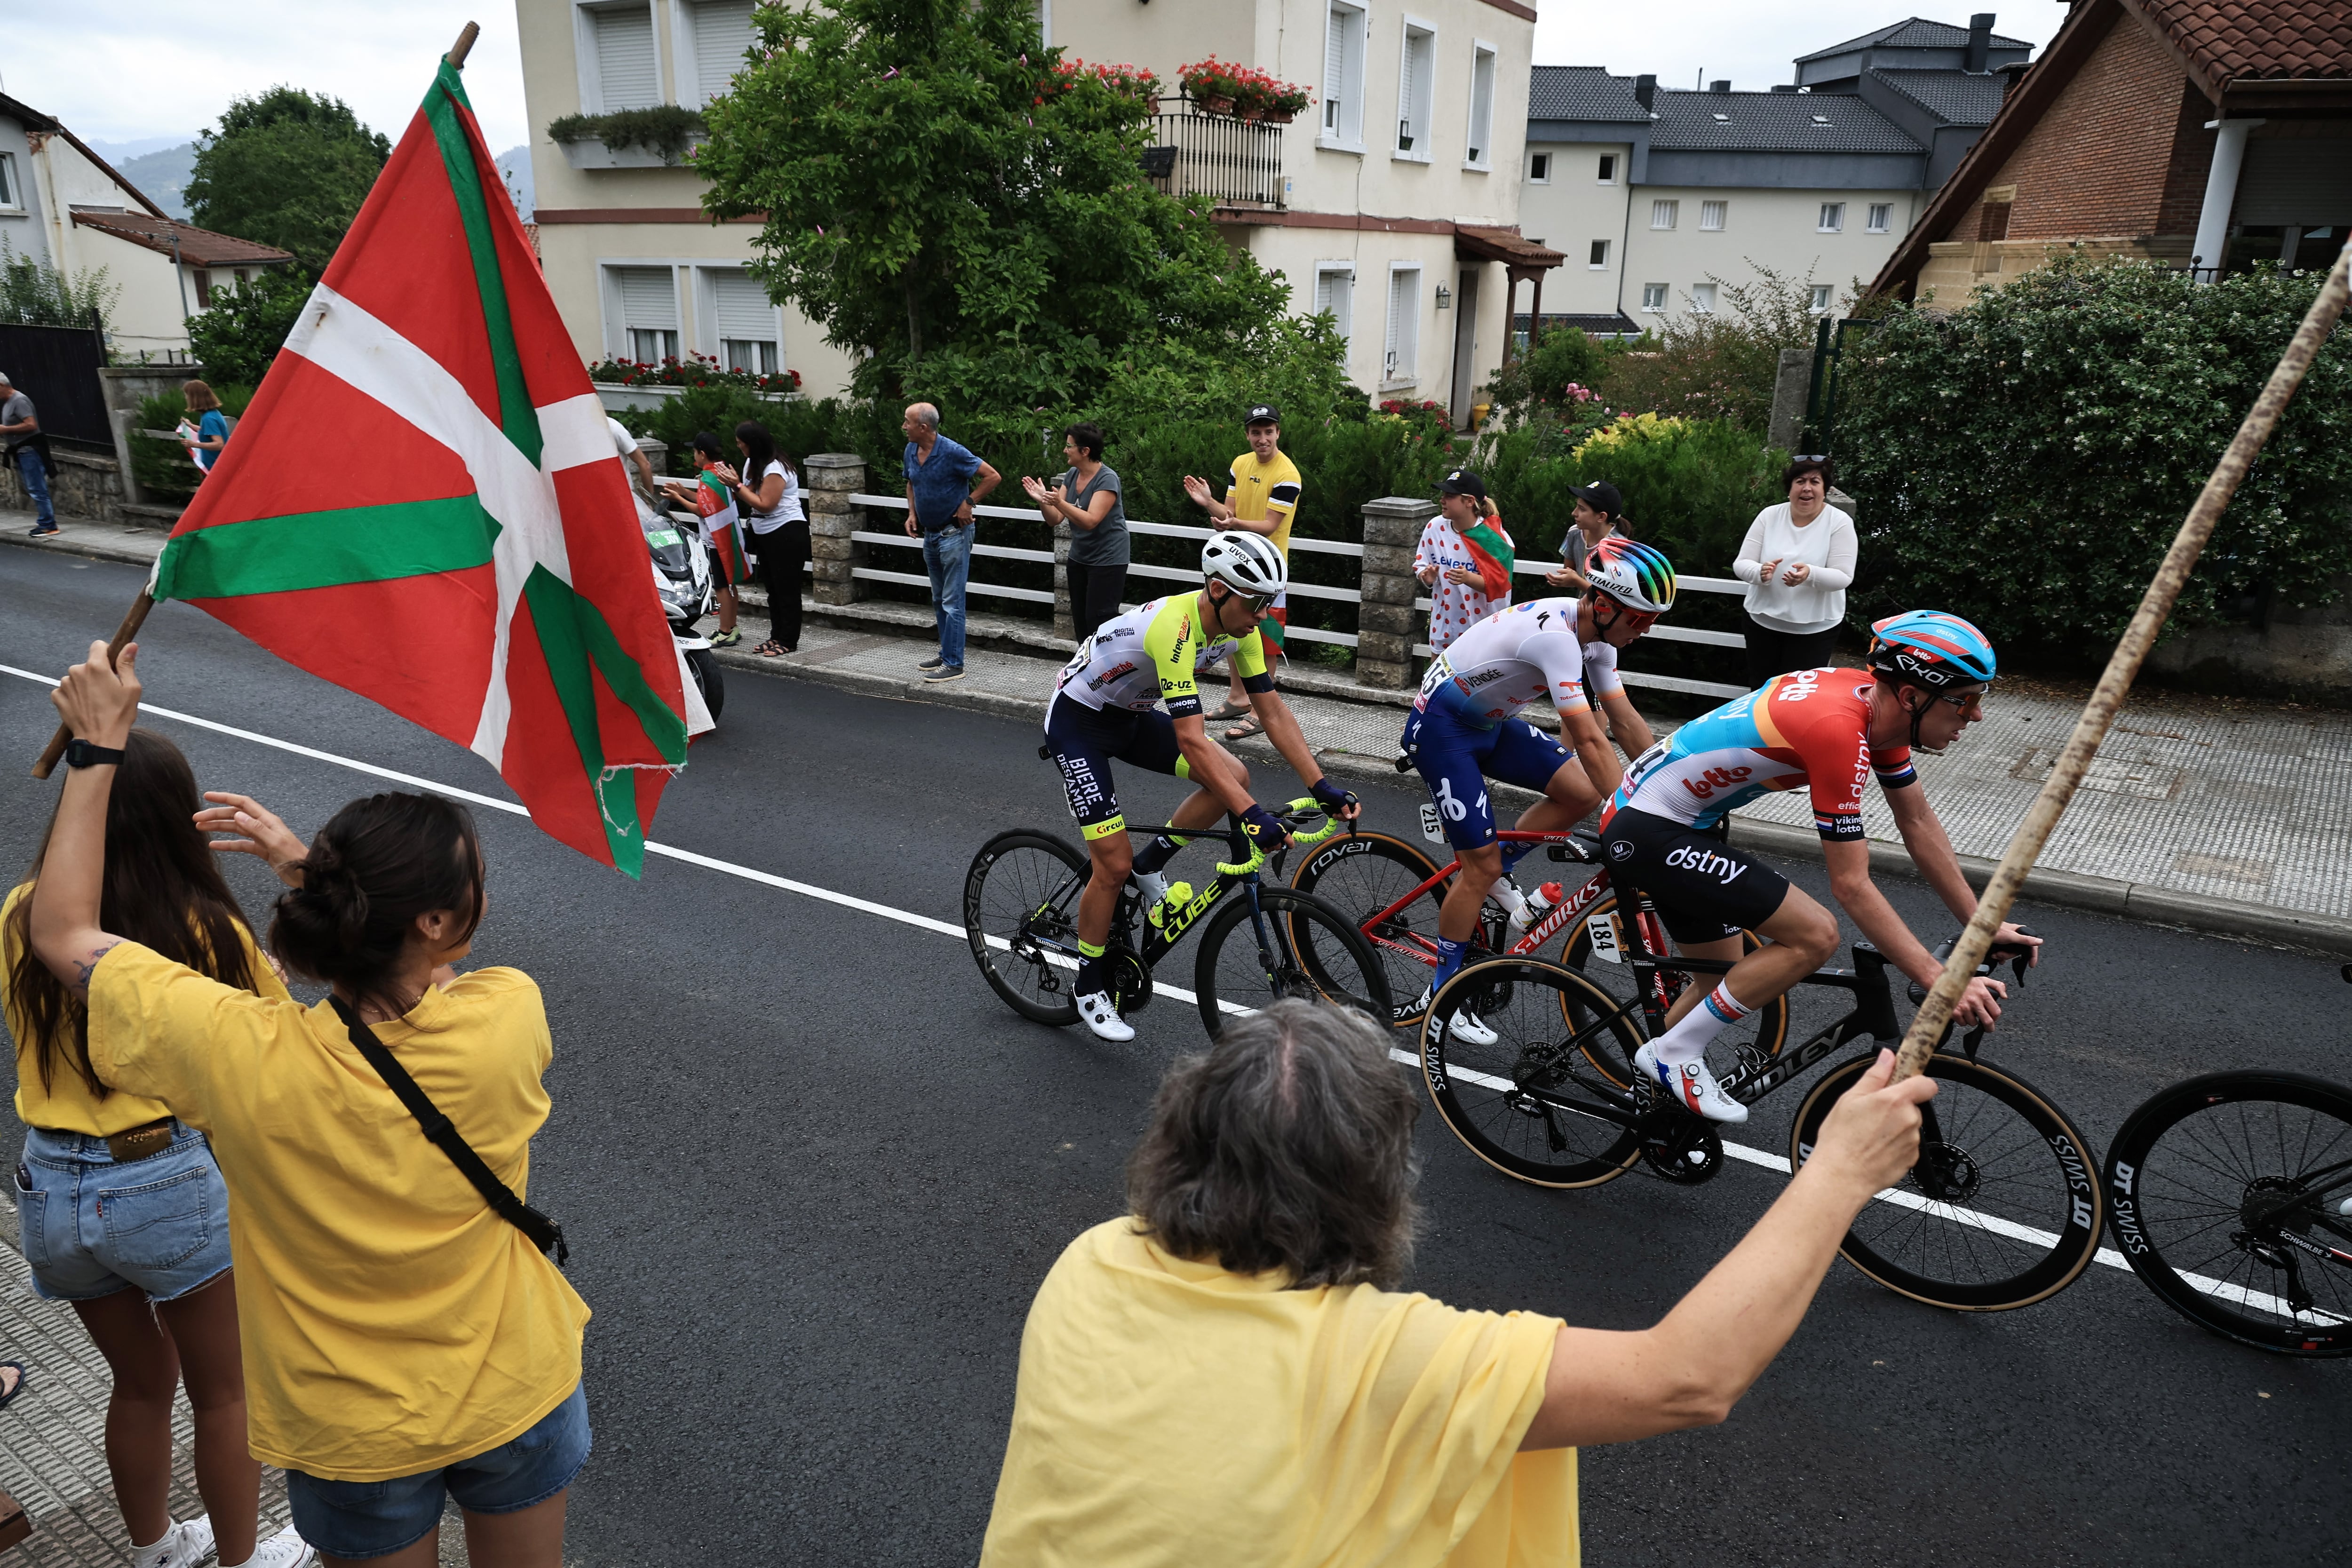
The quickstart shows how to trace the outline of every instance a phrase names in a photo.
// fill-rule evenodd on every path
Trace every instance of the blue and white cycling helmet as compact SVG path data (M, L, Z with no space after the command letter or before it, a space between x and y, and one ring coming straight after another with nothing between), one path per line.
M1956 687L1989 685L1997 676L1997 658L1991 644L1976 626L1957 616L1937 611L1910 611L1874 622L1868 658L1872 669L1938 693Z

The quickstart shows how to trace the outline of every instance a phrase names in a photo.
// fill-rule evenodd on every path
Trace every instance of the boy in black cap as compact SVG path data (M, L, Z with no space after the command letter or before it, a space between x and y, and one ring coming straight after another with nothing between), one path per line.
M1251 449L1236 458L1231 466L1229 485L1222 501L1214 498L1207 480L1189 474L1182 481L1189 498L1210 513L1213 526L1267 535L1286 563L1294 519L1302 491L1302 476L1279 447L1279 411L1270 403L1257 403L1249 408L1244 420ZM1212 717L1217 721L1242 720L1224 732L1227 740L1240 740L1262 731L1236 672L1224 707ZM1265 665L1271 674L1283 644L1287 595L1278 597L1260 623Z
M1633 536L1623 516L1623 500L1617 487L1605 480L1597 480L1571 491L1577 498L1573 517L1577 533L1562 541L1563 566L1546 575L1549 585L1580 591L1590 585L1580 569L1584 559L1604 538L1613 535Z

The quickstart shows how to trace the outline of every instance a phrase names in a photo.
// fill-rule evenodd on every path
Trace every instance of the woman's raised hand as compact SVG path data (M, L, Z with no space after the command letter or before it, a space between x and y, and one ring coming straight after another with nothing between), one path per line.
M73 735L104 748L122 748L135 718L142 688L135 672L136 643L126 644L118 658L110 658L106 642L93 640L87 661L72 666L52 694L52 702Z
M233 834L242 837L210 840L211 848L218 852L252 854L263 859L288 887L302 886L302 873L293 868L308 856L308 847L276 816L250 796L226 792L207 792L203 798L215 804L194 814L194 826L202 832Z
M1033 502L1042 505L1053 492L1036 476L1024 476L1021 482L1024 491Z

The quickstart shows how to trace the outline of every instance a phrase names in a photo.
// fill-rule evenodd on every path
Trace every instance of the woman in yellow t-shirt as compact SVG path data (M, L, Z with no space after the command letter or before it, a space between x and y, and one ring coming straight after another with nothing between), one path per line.
M465 1510L469 1558L482 1568L558 1568L566 1491L591 1446L580 1359L587 1308L549 1258L497 1213L425 1133L360 1050L330 1003L310 1007L234 990L106 927L97 894L113 769L102 756L68 778L28 931L39 960L88 1003L92 1068L118 1090L152 1095L210 1137L227 1188L240 1293L252 1454L286 1469L296 1527L330 1563L365 1559L383 1568L431 1565L446 1498ZM538 987L511 968L455 974L487 908L479 844L466 809L440 797L383 794L346 805L305 848L250 798L223 795L198 825L240 835L217 847L261 854L290 886L278 900L269 946L296 973L331 986L508 1188L527 1196L530 1139L545 1121L551 1044ZM72 731L100 747L121 744L138 705L134 647L112 666L100 643L53 695Z
M195 1563L215 1548L224 1564L255 1562L280 1568L307 1560L307 1550L290 1534L256 1548L260 1466L246 1451L247 1411L226 1190L205 1139L157 1099L111 1089L91 1068L85 1002L39 962L29 938L30 892L46 869L55 825L26 880L0 905L0 1001L16 1052L16 1110L27 1129L14 1185L24 1253L38 1295L72 1305L114 1378L106 1416L106 1449L116 1496L139 1568ZM105 817L109 851L97 880L101 922L226 990L285 1002L287 988L263 957L190 812L198 797L189 762L167 738L137 729L129 732ZM169 1515L173 1390L184 1379L194 1416L195 1478L208 1517L175 1523Z

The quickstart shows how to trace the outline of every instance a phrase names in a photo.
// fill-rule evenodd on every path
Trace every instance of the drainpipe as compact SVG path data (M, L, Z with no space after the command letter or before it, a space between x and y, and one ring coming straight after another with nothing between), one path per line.
M172 224L171 230L175 278L178 283L180 296L183 308L183 324L184 331L186 319L190 316L184 268L181 257L180 243L176 222Z
M2249 130L2265 122L2262 120L2225 119L2205 123L2205 128L2218 133L2192 251L2191 268L2205 269L2198 281L2210 283L2222 263L2232 207Z

